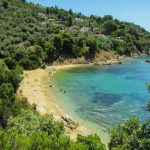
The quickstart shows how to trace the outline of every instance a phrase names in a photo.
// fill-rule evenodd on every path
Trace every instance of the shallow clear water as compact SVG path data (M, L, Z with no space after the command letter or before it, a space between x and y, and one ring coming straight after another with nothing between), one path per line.
M125 62L121 65L115 64L117 65L105 66L91 67L75 68L63 70L58 71L52 78L52 83L56 87L52 89L55 91L55 101L62 107L63 111L67 113L72 117L76 119L83 124L87 124L93 131L101 127L108 129L118 124L130 116L134 116L135 115L140 117L142 121L146 120L150 115L146 109L146 104L148 101L150 96L146 88L145 84L150 82L150 64L143 62L149 57L141 57L143 58L138 58ZM66 93L61 92L59 88L63 88L66 92Z

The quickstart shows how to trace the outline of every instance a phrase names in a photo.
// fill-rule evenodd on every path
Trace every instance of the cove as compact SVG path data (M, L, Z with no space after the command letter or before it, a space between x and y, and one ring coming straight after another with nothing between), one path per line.
M150 95L146 88L146 84L150 82L150 64L143 62L147 59L150 59L149 57L141 57L126 61L122 65L116 64L109 66L97 66L87 67L71 68L57 71L53 77L51 81L55 88L51 89L55 93L53 98L54 100L66 114L77 120L81 124L89 128L93 131L99 134L103 131L103 132L107 132L111 128L117 125L129 117L133 116L137 116L143 121L147 119L150 115L146 109L146 104L150 99ZM67 92L65 93L61 92L60 89L61 88Z

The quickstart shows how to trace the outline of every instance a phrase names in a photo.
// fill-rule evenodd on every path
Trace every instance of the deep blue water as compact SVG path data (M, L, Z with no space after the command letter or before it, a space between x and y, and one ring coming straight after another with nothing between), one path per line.
M117 65L91 67L75 68L58 71L53 77L53 83L56 87L54 88L56 95L56 102L60 104L65 112L78 119L84 124L84 121L97 126L101 126L108 129L118 124L129 117L135 115L139 117L143 121L147 119L150 115L146 109L146 104L150 99L150 95L146 87L146 83L150 83L150 64L143 62L147 59L150 59L149 57L142 57L127 61L126 61L121 65L115 64ZM66 92L65 94L59 91L62 87Z

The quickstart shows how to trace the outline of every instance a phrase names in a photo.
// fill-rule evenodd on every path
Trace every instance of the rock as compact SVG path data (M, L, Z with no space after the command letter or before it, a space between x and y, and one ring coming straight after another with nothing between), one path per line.
M79 125L79 124L74 121L70 118L68 117L62 116L62 120L65 122L65 126L72 130L76 129Z
M118 64L122 64L121 60L119 63L118 61Z
M35 111L37 108L37 104L33 103L32 106L32 107Z
M100 63L96 62L95 61L94 66L98 66L99 64Z
M150 63L150 60L145 60L146 63Z
M112 63L107 63L104 65L112 65Z

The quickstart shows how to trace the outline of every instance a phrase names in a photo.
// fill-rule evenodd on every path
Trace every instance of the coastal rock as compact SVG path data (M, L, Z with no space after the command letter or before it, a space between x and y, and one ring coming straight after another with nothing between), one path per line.
M150 63L150 60L145 60L146 63Z
M122 64L121 60L119 63L118 61L118 64Z
M99 64L100 63L96 62L95 61L94 66L98 66Z
M66 117L67 116L62 116L62 119L65 124L66 127L72 130L76 129L79 125L78 123L74 121L70 118L68 116Z

